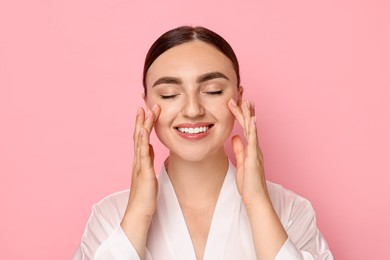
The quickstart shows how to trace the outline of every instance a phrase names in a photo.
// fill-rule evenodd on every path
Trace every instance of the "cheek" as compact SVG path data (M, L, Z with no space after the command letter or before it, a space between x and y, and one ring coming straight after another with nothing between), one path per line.
M151 109L155 104L159 106L160 108L160 114L158 119L156 123L156 125L161 125L162 122L164 122L170 113L169 110L170 110L166 103L158 97L152 96L154 95L149 95L145 100L145 102L147 109Z
M149 93L144 99L145 103L147 107L147 108L151 109L154 104L156 104L161 105L157 102L159 101L155 98L157 97L155 97Z
M169 105L163 102L159 102L161 103L155 103L158 104L160 107L161 111L159 117L156 122L155 125L156 131L158 131L164 127L166 127L170 125L177 115L179 113L175 110L177 110L177 106L171 105Z
M234 119L234 115L233 115L228 106L228 102L230 99L231 98L227 98L226 100L224 99L219 102L210 102L209 107L213 112L216 116L225 118L226 120L233 119Z

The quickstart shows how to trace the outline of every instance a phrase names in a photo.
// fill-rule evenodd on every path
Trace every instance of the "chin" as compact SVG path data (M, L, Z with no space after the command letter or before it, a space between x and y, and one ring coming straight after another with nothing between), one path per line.
M200 162L206 159L208 157L206 156L190 154L175 154L176 157L178 157L184 161L188 162L192 162L195 163Z
M180 159L187 162L191 162L196 163L201 162L208 159L213 158L219 153L224 153L224 146L222 146L215 149L211 150L209 150L204 148L200 149L194 149L194 147L183 148L179 150L175 149L170 149L170 156L172 156Z

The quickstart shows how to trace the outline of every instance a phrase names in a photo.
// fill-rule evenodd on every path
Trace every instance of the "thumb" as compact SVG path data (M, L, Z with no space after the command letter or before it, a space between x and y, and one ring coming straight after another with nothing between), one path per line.
M245 156L245 148L243 143L241 139L238 135L236 135L232 137L232 144L233 152L234 152L237 164L237 168L238 168L243 164Z

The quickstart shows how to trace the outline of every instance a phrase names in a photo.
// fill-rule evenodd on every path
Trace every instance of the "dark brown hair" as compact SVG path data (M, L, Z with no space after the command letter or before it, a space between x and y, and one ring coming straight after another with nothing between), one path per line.
M145 59L143 74L143 81L144 91L145 97L147 93L146 82L146 77L148 70L152 64L161 54L170 49L178 45L196 40L199 40L209 44L215 47L227 57L231 60L234 69L237 77L237 87L240 83L239 64L236 56L232 48L226 40L222 37L216 33L206 28L202 27L181 26L166 32L162 35L153 43L148 52Z

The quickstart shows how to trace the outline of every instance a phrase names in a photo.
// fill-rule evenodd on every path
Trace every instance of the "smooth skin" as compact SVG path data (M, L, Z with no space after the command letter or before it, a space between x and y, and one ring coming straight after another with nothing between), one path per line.
M144 260L147 235L152 218L157 206L156 202L158 185L153 164L154 158L153 147L149 144L151 131L154 127L158 137L170 151L168 160L167 171L180 204L194 248L197 259L203 259L208 234L214 210L228 167L228 162L223 146L233 127L234 119L238 121L244 132L245 142L237 135L232 138L233 149L237 163L236 183L249 217L257 258L262 260L273 259L287 239L287 235L272 206L267 189L264 173L263 159L258 140L254 105L248 101L242 101L242 87L237 88L237 81L230 60L212 46L200 41L192 41L175 47L162 54L152 65L148 71L146 104L149 109L146 115L141 107L137 113L134 135L134 159L132 169L132 181L128 205L121 223L121 227L142 259ZM211 122L213 126L205 138L195 141L185 140L177 134L175 126L185 123L196 123L198 122ZM198 79L210 72L219 72L227 77L210 77L204 81ZM163 77L177 78L176 83L171 81L156 85L154 83ZM167 99L167 95L173 96Z

